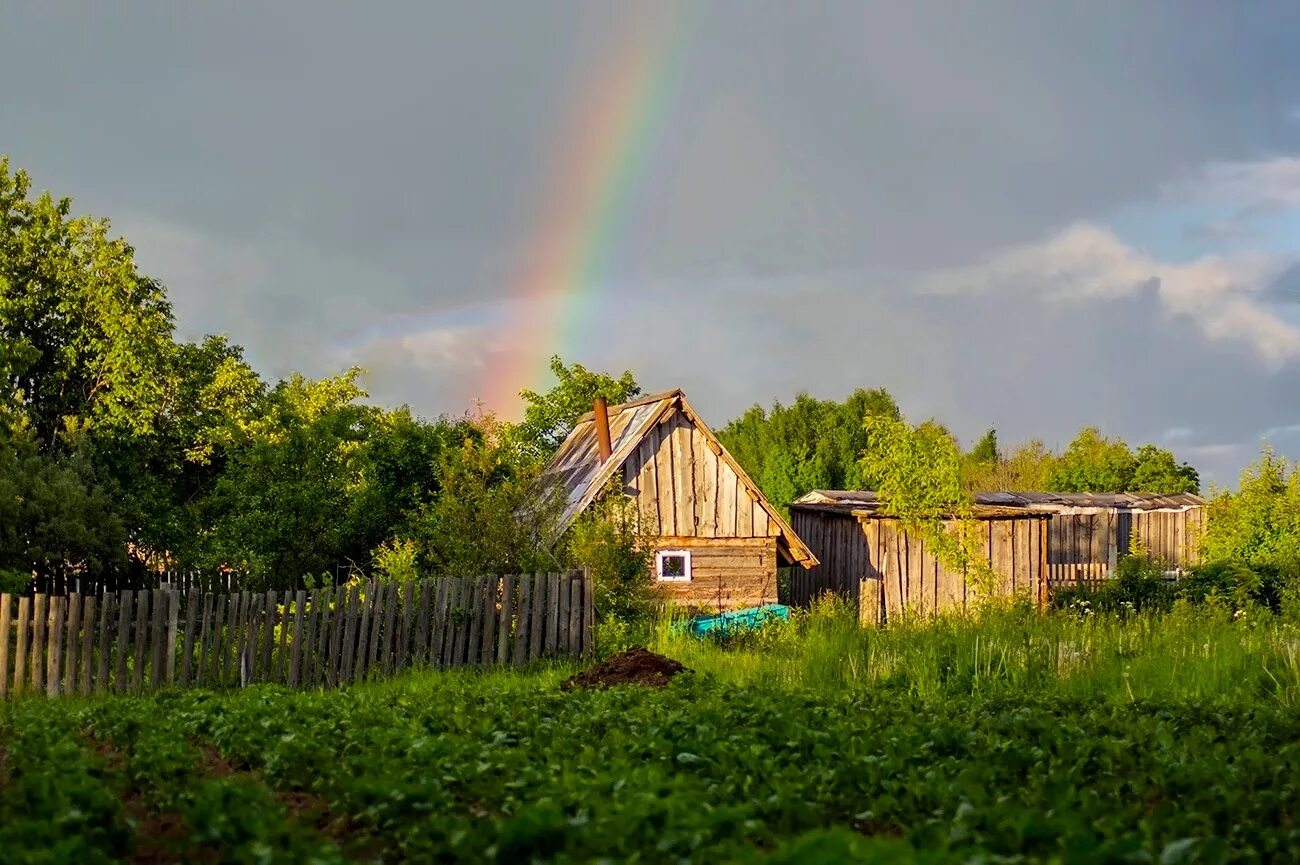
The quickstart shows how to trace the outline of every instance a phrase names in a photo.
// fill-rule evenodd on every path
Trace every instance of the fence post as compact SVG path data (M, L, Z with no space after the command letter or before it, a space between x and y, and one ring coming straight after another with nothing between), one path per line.
M5 593L0 595L0 700L8 696L9 671L9 654L11 623L11 594Z
M596 653L595 635L594 584L590 570L584 568L583 572L584 632L584 656L591 657Z

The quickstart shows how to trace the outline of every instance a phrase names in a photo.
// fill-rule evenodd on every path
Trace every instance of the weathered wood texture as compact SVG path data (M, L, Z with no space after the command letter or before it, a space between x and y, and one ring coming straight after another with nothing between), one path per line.
M1153 510L1106 508L1070 508L1053 512L1049 527L1049 586L1053 590L1075 587L1097 588L1108 579L1118 559L1142 547L1151 559L1171 569L1180 570L1198 563L1206 513L1202 506L1175 510Z
M739 476L716 443L680 412L674 412L650 430L624 464L625 492L633 498L648 533L663 536L665 546L670 538L775 538L781 536L781 529Z
M400 587L371 584L324 591L254 594L191 596L182 605L180 593L167 589L93 598L0 595L0 695L45 693L49 696L112 691L136 693L167 687L231 687L259 682L311 687L348 683L417 666L518 665L545 658L589 656L594 650L594 614L591 582L581 570L568 573L428 580Z
M778 558L775 538L711 539L684 537L666 537L658 540L659 548L667 550L689 550L691 555L691 580L682 582L668 581L656 583L664 595L676 604L708 611L724 611L777 602L777 570Z
M1047 601L1048 583L1046 514L977 519L974 528L980 558L992 572L993 583L966 569L949 566L921 537L912 535L897 519L792 508L792 523L821 563L803 575L793 572L789 600L793 605L806 606L823 593L835 593L856 605L863 624L884 624L910 614L929 614L967 607L983 593L999 596L1026 595L1042 607ZM944 522L945 531L956 531L956 522Z

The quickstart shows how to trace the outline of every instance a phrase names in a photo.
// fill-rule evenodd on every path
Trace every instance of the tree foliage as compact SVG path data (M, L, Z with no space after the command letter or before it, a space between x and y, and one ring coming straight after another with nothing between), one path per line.
M523 421L511 431L523 456L537 462L542 462L557 450L581 417L592 409L596 398L602 395L611 405L625 402L639 395L641 390L631 372L626 370L617 379L605 373L592 372L577 361L567 366L558 355L550 360L550 369L558 382L544 394L529 390L520 391L526 405Z
M863 421L876 417L897 419L901 416L896 402L885 389L858 389L842 402L819 400L801 392L789 407L775 402L769 411L756 405L718 431L719 439L761 488L768 500L783 509L790 501L814 489L868 489L876 487L879 477L864 472L861 458L870 441Z

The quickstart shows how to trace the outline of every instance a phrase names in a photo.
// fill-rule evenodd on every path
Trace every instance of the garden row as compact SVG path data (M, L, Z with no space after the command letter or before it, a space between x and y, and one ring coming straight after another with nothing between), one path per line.
M712 677L680 676L668 689L560 693L556 671L528 674L417 674L378 685L311 693L267 687L226 694L186 692L92 701L17 701L0 709L0 848L17 861L104 862L147 855L155 861L396 862L645 861L1138 862L1300 861L1300 831L1293 822L1300 793L1300 715L1276 704L1206 706L1069 699L1047 693L924 701L890 687L853 694L754 685L724 688Z

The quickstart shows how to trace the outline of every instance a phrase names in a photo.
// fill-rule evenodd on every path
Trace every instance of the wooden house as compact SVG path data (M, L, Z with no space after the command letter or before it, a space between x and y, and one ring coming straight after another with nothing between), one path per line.
M813 491L790 504L791 523L808 544L819 562L805 573L795 573L791 580L791 604L804 606L823 593L834 592L856 605L862 624L882 624L898 619L905 611L923 614L967 608L985 592L1005 596L1021 594L1044 606L1048 596L1048 513L976 503L970 511L978 523L977 540L980 555L999 579L991 586L986 578L952 566L898 520L884 513L875 493L847 491ZM943 522L945 530L953 528L953 519Z
M644 532L654 537L655 552L651 577L675 603L705 609L736 609L777 601L777 566L815 567L817 559L700 418L679 389L608 407L598 400L593 411L581 418L542 475L561 485L565 500L558 531L562 532L605 491L613 478L636 504Z

